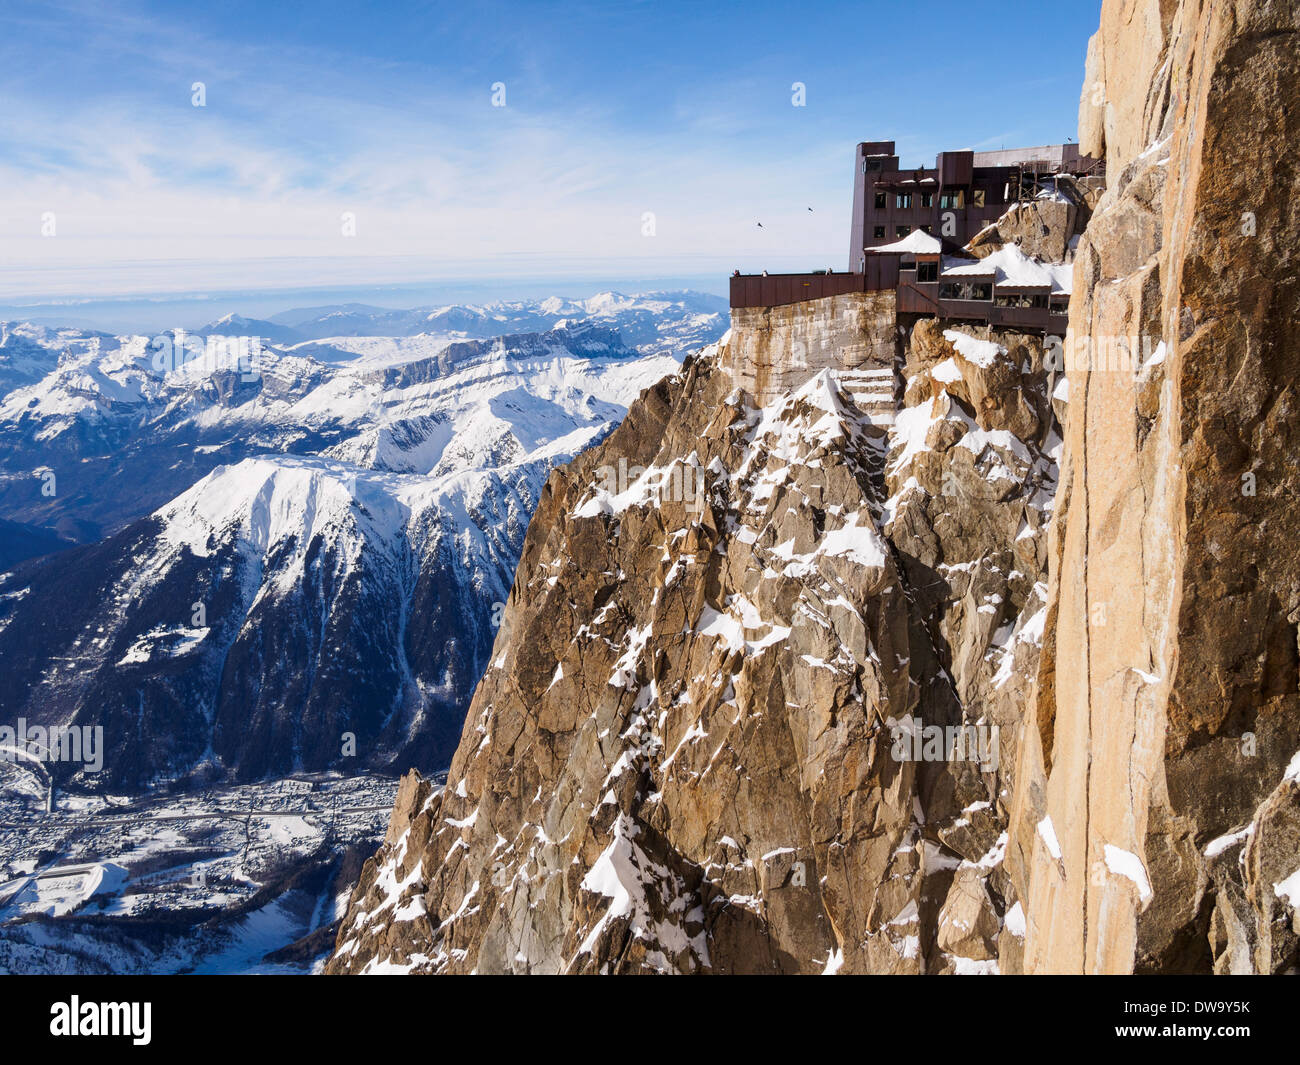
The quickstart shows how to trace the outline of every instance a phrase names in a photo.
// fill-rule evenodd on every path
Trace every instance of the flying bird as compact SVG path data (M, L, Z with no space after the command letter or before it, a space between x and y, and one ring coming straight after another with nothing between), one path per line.
M759 228L762 228L762 223L760 222L758 222L756 223Z

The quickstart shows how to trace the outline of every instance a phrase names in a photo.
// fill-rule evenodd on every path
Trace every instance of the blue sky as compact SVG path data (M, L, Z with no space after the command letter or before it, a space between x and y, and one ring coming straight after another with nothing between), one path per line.
M997 19L1007 5L981 2L883 3L402 3L70 3L5 0L0 27L0 299L321 284L357 284L444 277L678 276L778 267L844 266L853 145L864 139L895 139L906 166L930 163L938 149L1048 143L1074 136L1086 40L1097 24L1098 2L1026 3L1023 16ZM793 83L806 84L806 107L791 106ZM191 106L194 82L205 84L206 107ZM492 106L493 83L505 85L505 107ZM345 211L355 217L355 236L343 235ZM52 212L54 236L40 233Z

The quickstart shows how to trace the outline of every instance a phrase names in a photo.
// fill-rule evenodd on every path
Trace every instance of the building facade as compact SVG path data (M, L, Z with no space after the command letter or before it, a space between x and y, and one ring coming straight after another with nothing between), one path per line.
M821 270L800 274L732 275L730 287L731 309L769 308L852 294L894 291L897 324L904 327L925 316L1042 333L1063 333L1066 325L1072 269L1061 263L1043 263L1025 256L1017 246L1003 247L981 260L964 247L983 229L1002 218L1014 204L1053 199L1084 208L1086 183L1074 178L1104 178L1104 163L1081 155L1073 143L989 152L957 151L939 153L935 167L901 171L893 142L862 142L856 147L849 269L843 272Z
M1054 177L1061 174L1078 176L1097 172L1099 162L1081 154L1074 143L989 152L951 151L938 153L935 168L901 169L893 141L859 143L855 153L853 202L848 270L862 273L870 248L891 244L918 230L962 246L982 229L999 218L1023 196L1031 199L1046 189L1055 191Z

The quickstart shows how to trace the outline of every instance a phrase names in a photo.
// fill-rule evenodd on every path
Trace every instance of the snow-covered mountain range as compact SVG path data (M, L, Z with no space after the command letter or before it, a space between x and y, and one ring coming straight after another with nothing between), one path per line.
M263 343L248 365L160 360L155 339L0 324L0 515L9 571L0 577L0 664L11 680L0 692L0 721L103 726L105 761L97 782L131 790L157 780L226 775L249 780L301 770L445 766L459 734L465 704L486 663L528 522L550 470L605 436L641 390L676 369L685 353L720 336L726 325L722 301L695 294L603 296L404 313L351 307L292 313L290 322L253 322L232 316L192 333L196 338L258 336ZM13 565L17 558L68 541L79 545ZM56 766L55 776L73 777L77 766Z

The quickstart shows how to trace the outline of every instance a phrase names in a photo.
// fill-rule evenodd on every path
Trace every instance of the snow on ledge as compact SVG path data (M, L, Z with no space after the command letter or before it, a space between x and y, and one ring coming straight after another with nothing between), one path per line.
M944 339L950 342L960 355L967 361L981 368L987 368L993 365L999 355L1007 355L1007 348L994 342L979 339L954 329L944 330Z
M1104 850L1106 864L1111 873L1129 879L1137 888L1141 901L1145 903L1152 897L1152 891L1146 869L1140 859L1133 853L1106 843Z
M1050 815L1046 815L1037 825L1037 833L1044 843L1051 857L1055 860L1060 861L1062 857L1062 851Z

